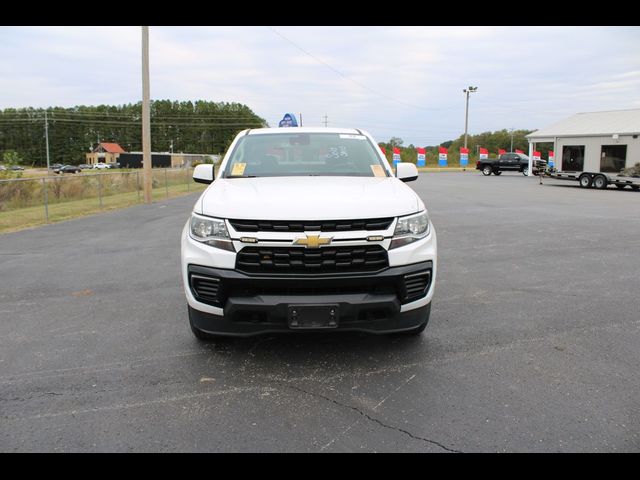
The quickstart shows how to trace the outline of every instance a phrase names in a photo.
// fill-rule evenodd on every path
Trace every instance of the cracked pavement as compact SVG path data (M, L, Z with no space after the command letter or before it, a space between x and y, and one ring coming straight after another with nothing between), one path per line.
M569 183L528 179L518 174L484 177L479 172L422 174L411 186L425 199L439 236L439 271L430 323L422 337L378 336L351 333L273 335L200 344L189 331L179 269L179 234L197 197L193 195L0 236L0 451L66 451L367 452L640 451L640 317L638 313L640 204L639 192L582 190Z

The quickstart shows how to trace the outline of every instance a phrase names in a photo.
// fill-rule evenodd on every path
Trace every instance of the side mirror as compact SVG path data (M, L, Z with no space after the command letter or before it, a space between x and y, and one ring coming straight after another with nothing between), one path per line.
M214 180L214 165L210 164L201 164L196 166L194 170L193 177L194 181L198 183L211 184Z
M396 171L396 177L404 182L415 181L418 177L418 171L416 165L412 163L408 162L402 162L397 164Z

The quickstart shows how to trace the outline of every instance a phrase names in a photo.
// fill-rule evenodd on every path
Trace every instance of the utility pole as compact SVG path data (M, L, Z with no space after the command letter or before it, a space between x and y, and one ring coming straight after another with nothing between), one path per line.
M325 114L323 122L325 127L327 127L328 123L328 118L326 114Z
M171 140L170 149L170 153L173 154L173 140Z
M149 72L149 50L148 46L149 38L149 30L148 26L142 26L142 88L143 92L142 115L142 130L143 152L143 179L144 201L148 204L152 204L152 166L150 138L150 95Z
M467 148L468 126L468 115L469 97L470 93L476 92L478 88L478 87L469 86L468 89L463 89L463 92L466 93L466 98L465 121L465 127L464 146L465 150Z
M300 121L300 125L298 126L302 127L303 125L302 117L302 113L299 113Z
M511 128L511 143L510 152L513 152L513 128Z
M47 110L45 110L45 130L46 150L47 168L47 172L48 176L51 172L50 167L50 159L49 144L48 129L48 125Z

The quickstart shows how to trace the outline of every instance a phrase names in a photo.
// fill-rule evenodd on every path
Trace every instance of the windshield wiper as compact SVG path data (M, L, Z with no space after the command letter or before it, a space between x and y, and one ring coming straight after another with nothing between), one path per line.
M255 175L229 175L224 178L257 178L257 176Z

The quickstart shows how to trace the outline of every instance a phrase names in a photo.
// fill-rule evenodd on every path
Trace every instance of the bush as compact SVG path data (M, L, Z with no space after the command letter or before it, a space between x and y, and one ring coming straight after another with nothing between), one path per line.
M2 211L29 206L40 199L41 190L37 179L32 181L26 181L4 182L0 183L0 211ZM6 179L19 178L23 175L11 175L12 172L2 171L0 174L0 179Z
M622 170L622 174L628 176L640 175L640 162L636 163L633 167L629 167Z

